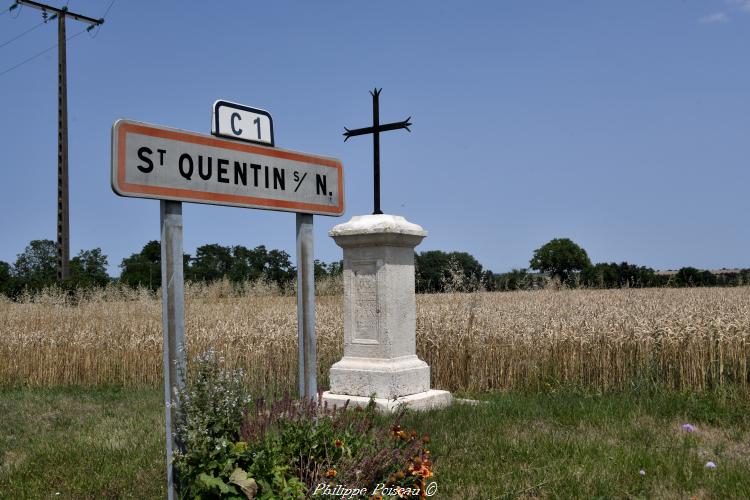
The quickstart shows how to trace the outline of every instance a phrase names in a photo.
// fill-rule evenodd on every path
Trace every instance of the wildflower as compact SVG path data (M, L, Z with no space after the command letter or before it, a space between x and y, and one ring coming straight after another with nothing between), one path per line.
M645 476L646 474L645 470L644 469L642 469L638 471L641 476Z
M713 461L709 461L705 463L705 468L711 469L715 469L717 467L715 463Z
M398 437L398 436L401 431L401 429L400 425L394 425L391 429L391 433L394 437Z
M395 477L398 479L403 479L405 475L404 475L403 471L400 470L396 472Z
M423 438L422 436L422 441L424 444L428 444L430 441L430 439L429 434L424 434Z
M343 442L339 439L336 439L334 442L334 446L337 448L341 448L343 446Z
M420 469L416 471L412 474L420 476L425 479L432 477L433 473L431 471L428 467L423 465L423 466L419 468Z
M335 469L331 468L326 472L326 478L332 478L336 477L337 473L337 472Z
M681 429L687 432L693 432L695 431L695 427L689 423L686 423L681 426Z
M410 438L413 440L416 439L417 436L417 432L413 430L412 430L410 434Z

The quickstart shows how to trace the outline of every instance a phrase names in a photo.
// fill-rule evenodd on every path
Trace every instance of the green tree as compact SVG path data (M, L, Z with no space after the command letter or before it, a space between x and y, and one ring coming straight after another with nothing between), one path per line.
M315 280L327 277L328 275L327 267L325 263L315 258L314 263L314 276Z
M526 269L512 269L510 272L504 273L498 276L496 286L498 290L505 290L509 291L520 290L528 290L533 288L534 283L533 278Z
M96 248L91 250L81 250L77 256L70 260L71 282L74 286L103 286L109 281L109 277L107 273L107 267L108 263L107 256L102 254L101 248Z
M4 261L0 261L0 293L10 296L14 295L13 284L13 279L11 271L12 269L10 264Z
M296 277L296 268L291 263L289 254L282 250L275 249L268 252L266 260L266 264L264 272L264 277L270 281L273 281L281 287L285 287Z
M417 292L428 293L441 291L442 282L444 274L444 270L447 270L449 266L449 258L447 253L439 250L432 250L415 254L415 264L416 284Z
M235 282L254 281L262 277L264 271L268 253L265 246L261 245L251 250L243 246L234 246L232 249L232 260L229 272L229 279Z
M122 270L120 278L121 282L133 287L142 286L155 290L161 286L161 246L159 241L153 240L147 243L139 253L132 254L130 257L124 258L119 266Z
M326 265L326 271L328 276L332 277L341 275L343 272L343 259L338 261L334 261Z
M568 238L557 238L550 241L541 247L535 250L530 263L531 268L542 272L549 273L552 277L556 277L562 282L569 282L572 273L583 270L591 265L590 260L585 250Z
M715 284L716 280L715 276L708 271L701 271L693 267L682 267L677 273L675 277L675 281L678 286L688 287L699 286L710 286Z
M469 291L477 288L483 279L483 267L471 254L464 252L452 252L448 253L438 250L423 252L415 255L416 292L441 292L446 290L446 286L452 290L458 288ZM459 280L462 286L457 287Z
M485 270L482 274L481 282L487 291L493 291L497 290L497 278L495 274L490 270Z
M16 261L13 267L13 276L18 279L20 286L33 290L37 290L55 283L57 276L57 247L55 241L45 240L32 240L22 253L17 255Z
M218 244L207 244L197 248L195 257L192 259L190 267L190 275L194 280L201 281L210 282L222 279L228 276L233 264L232 250L228 247L222 246Z
M624 262L619 264L613 263L598 263L592 266L585 268L581 273L581 280L585 286L597 288L647 287L659 285L659 281L654 270L643 266L639 267L635 265Z

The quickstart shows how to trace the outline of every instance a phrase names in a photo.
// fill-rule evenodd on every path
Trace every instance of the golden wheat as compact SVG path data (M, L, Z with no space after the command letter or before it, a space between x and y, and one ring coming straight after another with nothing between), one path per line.
M750 286L741 288L592 290L438 294L417 296L417 354L431 365L433 387L467 392L536 387L565 382L600 390L620 389L646 382L682 389L702 389L729 383L750 387L748 360L750 356ZM81 295L73 302L54 290L13 302L0 299L0 384L27 385L90 384L160 385L162 374L161 303L153 293L114 287ZM282 296L268 284L251 284L238 291L224 282L208 286L189 286L186 295L186 337L190 356L213 347L230 365L245 367L249 382L259 391L295 391L297 376L296 303L294 296ZM320 386L326 387L329 367L342 356L342 295L322 295L317 298L317 326Z

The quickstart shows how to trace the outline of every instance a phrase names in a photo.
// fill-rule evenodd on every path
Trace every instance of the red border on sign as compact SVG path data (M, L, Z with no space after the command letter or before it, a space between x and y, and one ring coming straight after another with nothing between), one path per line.
M175 198L183 198L211 203L230 203L254 206L258 208L281 209L298 209L339 215L343 213L343 171L341 163L335 159L313 156L300 153L217 139L209 136L196 135L186 132L156 128L147 125L121 121L117 126L117 178L118 190L127 195L131 193ZM315 164L336 169L338 173L338 204L334 206L254 197L174 188L170 188L129 183L125 181L125 168L126 138L128 133L136 133L142 135L243 152Z

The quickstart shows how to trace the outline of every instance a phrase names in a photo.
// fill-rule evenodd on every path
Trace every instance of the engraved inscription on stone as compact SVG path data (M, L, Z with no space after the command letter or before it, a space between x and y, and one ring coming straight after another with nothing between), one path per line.
M353 298L354 330L353 341L359 343L378 343L378 297L377 268L375 260L356 263L353 267Z

